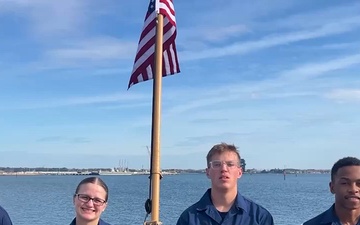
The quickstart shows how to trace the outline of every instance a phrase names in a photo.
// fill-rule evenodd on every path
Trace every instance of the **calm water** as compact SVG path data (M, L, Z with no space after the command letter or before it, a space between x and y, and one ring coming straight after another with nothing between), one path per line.
M22 176L14 177L0 176L0 204L5 207L11 216L14 225L68 225L74 217L74 211L72 201L72 196L77 184L85 176ZM333 197L328 190L329 175L288 175L284 182L282 175L268 174L258 174L256 175L244 175L239 181L239 190L246 196L267 208L273 214L276 225L298 225L313 216L327 209L333 201ZM148 176L100 176L108 185L110 190L109 205L103 215L104 220L114 225L131 225L142 224L145 216L144 203L148 195ZM198 200L211 184L204 174L194 174L192 175L185 175L165 176L161 182L161 207L160 218L164 225L169 224L176 224L177 219L183 210Z

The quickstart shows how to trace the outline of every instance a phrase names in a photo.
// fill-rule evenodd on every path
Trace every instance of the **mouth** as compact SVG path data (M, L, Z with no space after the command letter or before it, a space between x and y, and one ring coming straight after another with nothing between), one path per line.
M95 209L87 208L81 208L83 212L87 213L91 213L95 212Z
M345 196L345 199L353 201L360 201L360 196Z
M225 175L223 175L218 178L221 180L226 180L230 179L230 177Z

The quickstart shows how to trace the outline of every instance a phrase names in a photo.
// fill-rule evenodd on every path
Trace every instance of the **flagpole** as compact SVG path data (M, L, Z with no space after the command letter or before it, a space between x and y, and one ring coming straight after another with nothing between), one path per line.
M161 177L160 164L160 136L161 114L161 103L162 81L162 74L163 40L163 15L158 13L157 16L156 34L155 53L155 73L153 85L153 93L152 126L151 155L152 155L151 160L152 160L151 181L152 188L151 189L152 193L151 194L152 198L151 203L151 220L155 225L161 224L159 217L160 193L160 181Z

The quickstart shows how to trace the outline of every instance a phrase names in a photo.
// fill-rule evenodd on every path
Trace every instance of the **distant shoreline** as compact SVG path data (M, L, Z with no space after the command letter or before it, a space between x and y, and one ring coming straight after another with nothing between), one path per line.
M27 171L23 172L0 172L0 176L87 176L91 175L96 176L110 176L108 175L116 176L137 175L149 175L149 173L147 172L107 172L103 173L95 172L80 172L76 171L60 172L52 172L40 171L38 172ZM163 175L175 175L179 173L174 173L164 172Z
M16 167L12 168L8 167L0 167L0 176L23 176L46 175L110 175L149 175L149 170L140 169L118 168L113 169L105 168L89 168L85 169L65 168L22 168ZM308 174L326 174L330 173L330 170L310 169L276 169L264 170L252 169L248 169L243 173L248 174ZM199 170L195 169L165 169L161 171L163 175L190 174L198 174L205 173L204 169Z

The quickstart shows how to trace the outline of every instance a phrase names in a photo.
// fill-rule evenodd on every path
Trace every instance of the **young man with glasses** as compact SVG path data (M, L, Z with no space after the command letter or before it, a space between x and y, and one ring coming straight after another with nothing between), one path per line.
M216 145L208 152L206 174L211 181L211 188L208 189L200 200L185 210L181 215L177 222L177 225L199 225L203 224L214 225L233 225L237 224L246 225L274 225L273 218L271 214L266 209L241 195L238 190L237 185L237 181L242 175L242 169L240 164L241 158L236 146L223 143Z
M12 225L12 222L8 214L4 208L0 206L0 225Z

